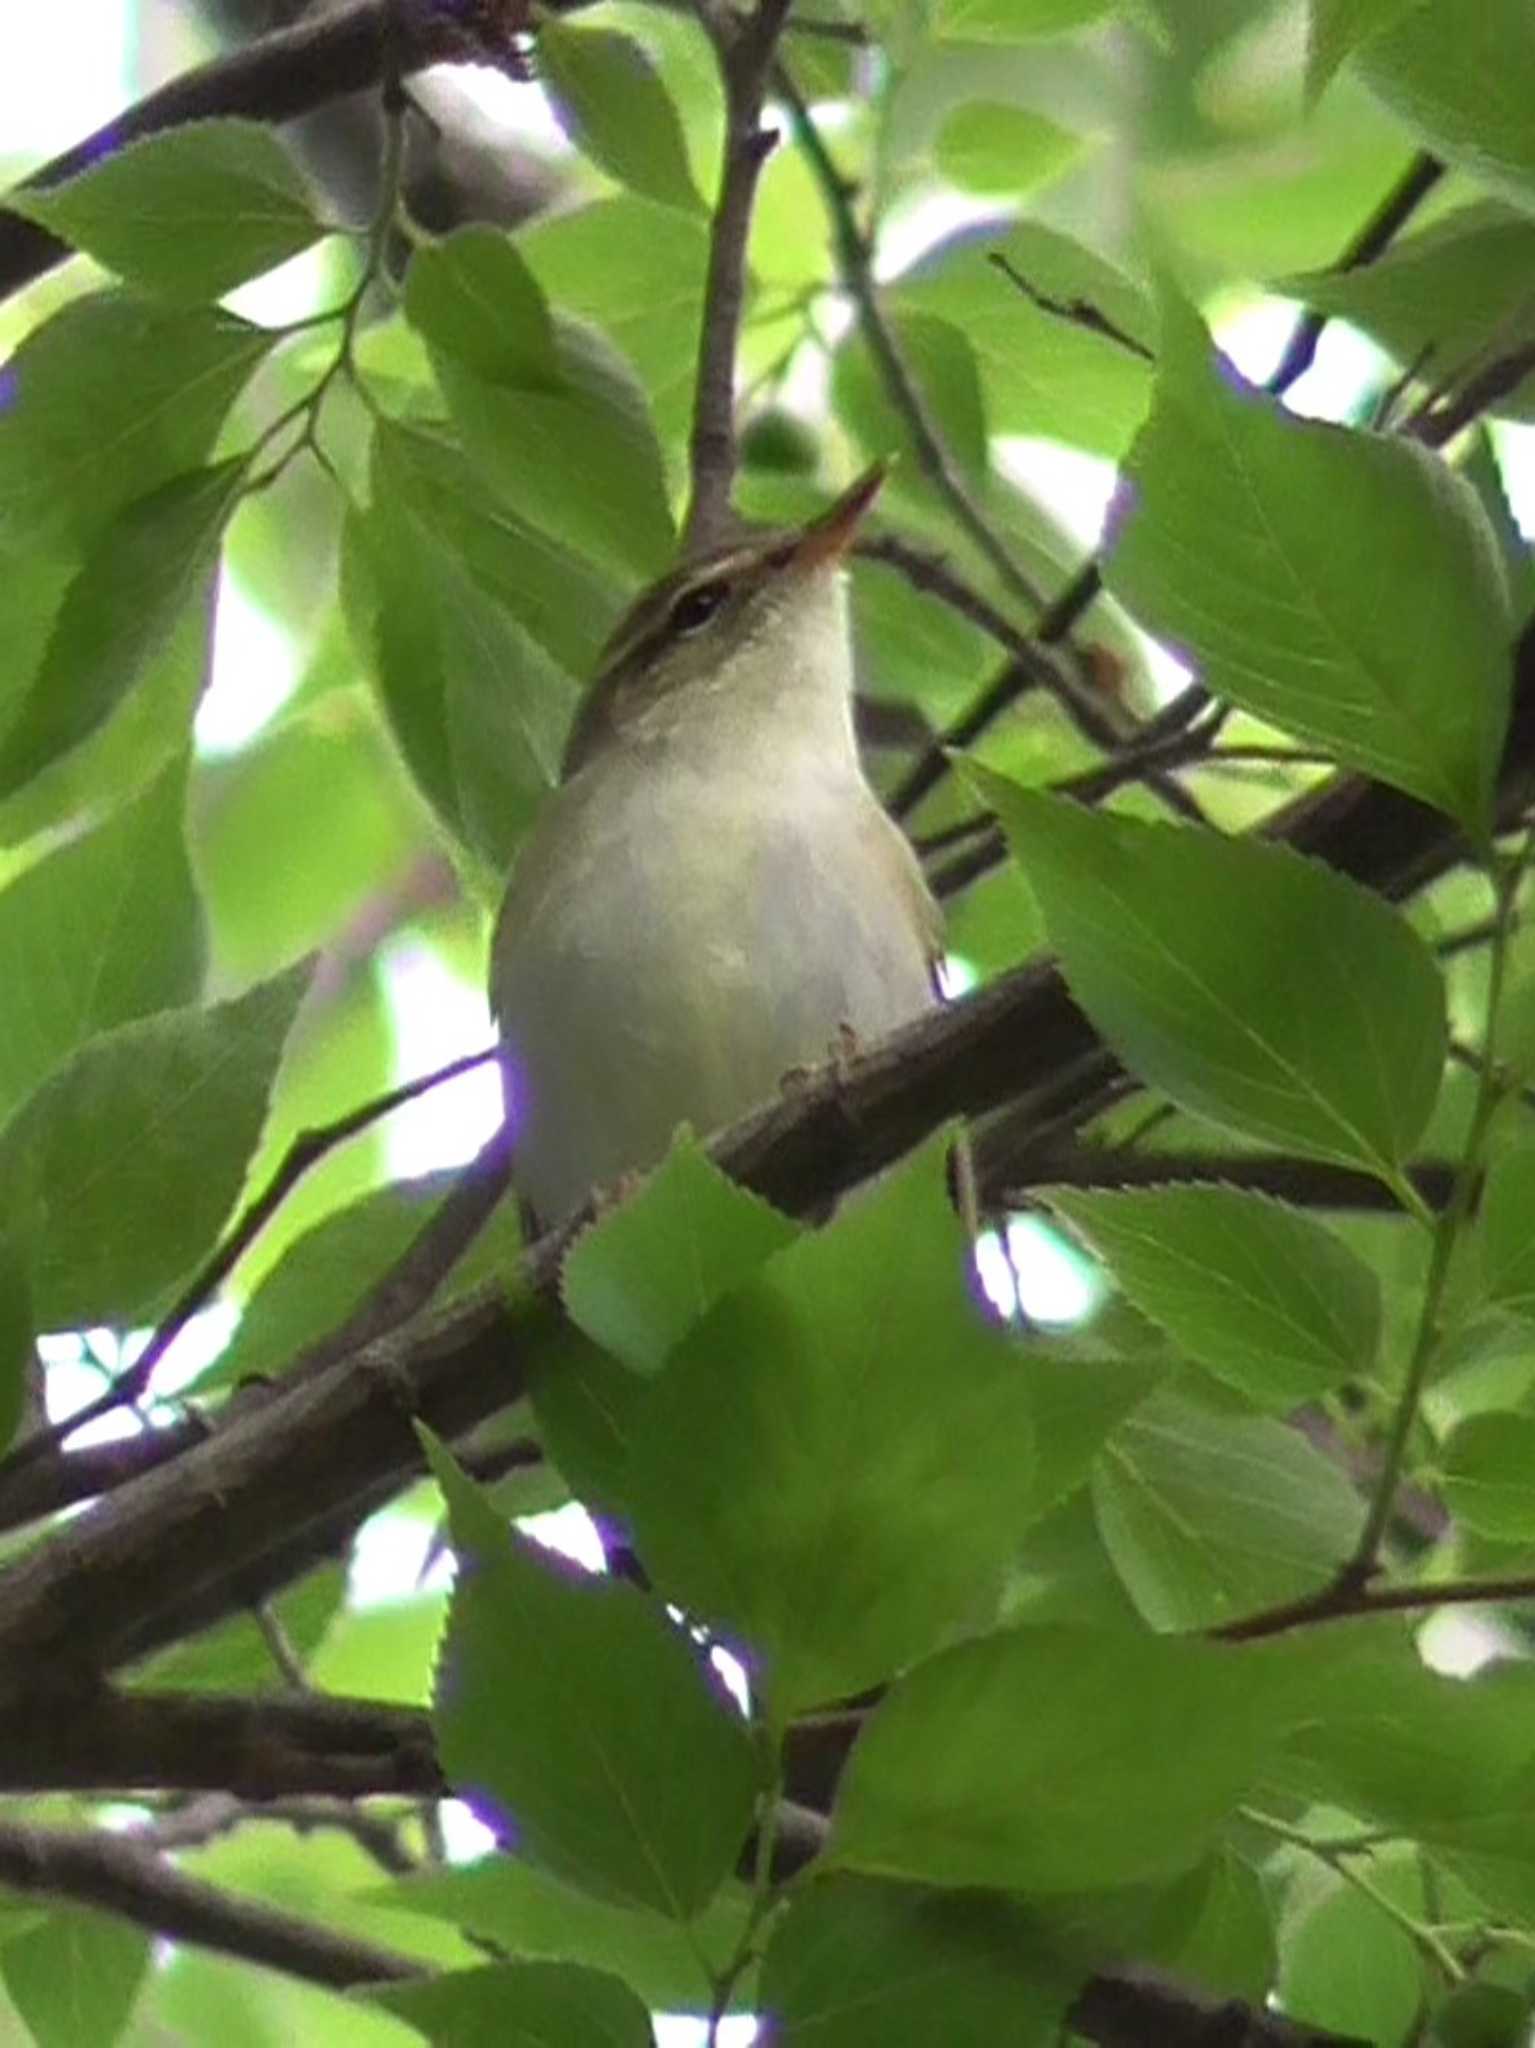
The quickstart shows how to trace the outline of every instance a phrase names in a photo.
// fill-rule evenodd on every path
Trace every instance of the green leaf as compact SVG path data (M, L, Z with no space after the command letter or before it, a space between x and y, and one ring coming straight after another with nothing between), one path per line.
M1535 17L1524 0L1479 0L1474 8L1445 7L1434 0L1418 0L1386 34L1375 37L1356 54L1355 70L1376 96L1442 157L1526 206L1535 192Z
M58 1906L41 1921L0 1944L0 1977L37 2048L112 2048L127 2026L151 1963L151 1944L148 1935L122 1918L82 1907Z
M1379 1905L1343 1877L1329 1874L1321 1880L1307 1909L1288 1920L1280 1953L1279 1995L1286 2013L1334 2032L1395 2048L1409 2040L1423 1994L1423 1973L1417 1950L1407 1931Z
M678 115L646 52L632 38L611 30L569 26L544 18L537 37L540 68L556 112L578 146L612 177L650 199L688 211L702 211L703 202L693 181Z
M1519 334L1528 308L1528 279L1535 267L1535 223L1527 214L1492 199L1458 208L1387 250L1374 262L1349 271L1311 272L1280 281L1278 288L1322 312L1346 318L1381 342L1404 368L1424 361L1431 378L1456 374L1503 347ZM1535 374L1494 404L1496 413L1527 417L1535 410Z
M974 353L969 339L957 324L923 311L899 314L891 326L902 357L950 451L973 482L983 479L987 468L987 420ZM908 429L861 334L855 329L833 363L833 398L837 414L868 454L885 457L905 444Z
M0 894L0 985L26 991L26 1002L15 1004L0 1043L0 1120L7 1116L56 1064L92 1035L137 1017L192 1001L200 986L205 954L203 923L183 836L186 766L178 760L150 789L92 830L45 856Z
M1070 1220L1105 1261L1130 1301L1165 1329L1188 1356L1261 1407L1284 1411L1374 1367L1381 1313L1378 1281L1372 1269L1319 1222L1266 1197L1223 1187L1167 1187L1143 1191L1107 1192L1049 1191L1050 1204Z
M0 740L0 798L14 792L100 728L152 666L215 570L224 525L243 487L244 463L236 458L210 469L186 473L123 508L96 542L67 591L34 682Z
M1257 1139L1395 1178L1412 1152L1434 1107L1446 1046L1443 984L1423 944L1395 912L1337 873L1276 846L1086 811L966 764L965 775L999 815L1040 906L1073 995L1136 1074L1182 1107Z
M653 2007L674 2010L696 2005L700 1995L700 1955L714 1968L723 1968L737 1948L751 1906L746 1887L729 1880L706 1910L686 1926L652 1913L629 1911L589 1897L559 1882L521 1856L490 1856L468 1865L417 1874L368 1895L368 1902L441 1919L527 1959L578 1962L613 1971Z
M416 1981L369 1987L369 1997L407 2021L438 2048L474 2048L493 2040L499 2048L551 2048L554 2043L581 2044L581 2048L655 2048L649 2015L632 1991L615 1976L567 1963L491 1963Z
M1152 1627L1167 1630L1206 1629L1317 1588L1334 1575L1353 1548L1363 1518L1363 1506L1348 1479L1296 1431L1270 1418L1217 1414L1171 1393L1149 1398L1117 1429L1098 1459L1091 1487L1102 1540L1137 1607Z
M760 1995L774 2039L786 2048L927 2048L940 2040L948 2048L1052 2048L1080 1976L1053 1957L1024 1908L999 1894L947 1892L853 1876L833 1876L801 1889L776 1924L764 1959Z
M1439 2048L1523 2048L1529 2037L1532 2010L1531 1999L1508 1986L1484 1982L1472 1982L1457 1986L1434 2012L1432 2037Z
M563 380L554 328L542 290L510 238L489 226L473 225L459 228L442 241L420 247L413 254L406 280L405 309L410 323L429 344L486 382L526 389L559 390Z
M1473 490L1437 457L1414 443L1296 419L1212 354L1204 327L1187 305L1165 293L1155 405L1127 463L1127 511L1104 568L1108 585L1151 631L1186 650L1212 691L1351 765L1422 797L1485 837L1508 713L1510 606L1495 536ZM1391 600L1380 599L1382 563L1391 564Z
M1197 1640L1065 1627L1017 1628L942 1651L901 1677L867 1720L840 1783L828 1856L834 1865L950 1886L991 1885L1040 1893L1094 1890L1172 1875L1197 1861L1259 1773L1282 1703L1260 1662Z
M738 1855L751 1816L756 1770L747 1729L725 1703L688 1639L655 1604L626 1584L585 1573L515 1535L439 1444L422 1431L434 1473L444 1492L460 1570L438 1674L434 1720L444 1767L457 1790L502 1821L535 1860L596 1896L687 1920L715 1893Z
M559 542L529 525L493 498L461 452L433 433L391 421L378 424L374 437L373 498L402 508L457 558L476 584L505 608L569 675L586 678L622 605L616 584L606 575Z
M1515 1412L1489 1411L1468 1416L1456 1425L1441 1450L1441 1490L1447 1507L1460 1523L1498 1541L1519 1542L1535 1541L1535 1419Z
M0 1184L6 1210L30 1236L37 1320L44 1330L129 1322L150 1308L209 1251L240 1189L258 1139L284 1043L310 973L307 961L216 1008L169 1011L119 1026L85 1044L31 1096L0 1133Z
M297 254L327 232L297 165L269 127L254 121L230 119L193 122L130 144L67 181L44 190L19 189L7 195L8 207L39 223L136 286L175 302L209 300Z
M1152 380L1146 363L1114 340L1037 307L989 258L997 252L1039 292L1066 303L1084 300L1142 342L1155 339L1146 296L1094 252L1048 228L1030 223L980 243L969 229L925 259L917 273L891 290L889 304L905 313L941 317L962 333L979 366L987 420L992 433L1041 435L1117 458L1143 419Z
M658 429L668 447L684 442L691 420L694 350L677 346L678 334L695 335L703 308L708 256L708 229L699 217L625 193L564 213L544 216L518 235L518 245L545 291L561 308L602 328L633 364L650 396Z
M433 352L433 367L470 459L516 515L621 571L651 577L672 559L676 544L659 449L643 393L602 338L566 325L559 334L561 389L521 389L481 380L449 355Z
M667 1594L696 1615L738 1627L763 1666L763 1679L777 1712L854 1692L894 1671L986 1607L1025 1517L1033 1434L1025 1368L1009 1341L977 1311L966 1282L966 1242L948 1201L942 1139L816 1232L789 1244L692 1329L638 1411L624 1484L641 1554Z
M33 1326L29 1262L12 1237L0 1234L0 1455L11 1445L25 1413L29 1374L33 1357Z
M1342 63L1360 46L1404 13L1415 0L1309 0L1306 66L1306 95L1310 104L1319 99Z
M1498 1153L1487 1173L1477 1224L1481 1253L1481 1277L1487 1297L1499 1307L1525 1321L1535 1319L1535 1234L1530 1223L1535 1214L1535 1144L1525 1144Z
M389 724L411 775L449 829L482 859L497 881L503 876L543 797L554 787L578 694L576 686L509 610L474 578L435 528L425 526L406 508L378 499L367 513L353 513L350 528L355 606L365 612L374 676Z
M202 462L234 398L276 335L212 309L175 310L114 290L74 300L32 331L11 359L4 372L4 431L0 435L0 546L39 547L71 559L90 547L126 505Z
M1033 1516L1045 1513L1083 1483L1106 1436L1160 1384L1170 1368L1159 1362L1123 1357L1097 1357L1066 1348L1059 1352L1030 1346L1024 1361L1035 1424L1036 1462L1028 1497Z
M938 0L934 30L943 37L984 42L1014 42L1063 34L1125 10L1128 0Z
M718 1170L691 1134L684 1134L639 1189L581 1233L562 1266L561 1289L567 1313L595 1341L637 1372L656 1372L682 1338L717 1301L800 1235L798 1226Z
M1061 174L1083 152L1085 140L1040 114L1007 102L976 100L957 104L946 117L935 140L934 151L940 173L964 190L1014 194L1045 184Z

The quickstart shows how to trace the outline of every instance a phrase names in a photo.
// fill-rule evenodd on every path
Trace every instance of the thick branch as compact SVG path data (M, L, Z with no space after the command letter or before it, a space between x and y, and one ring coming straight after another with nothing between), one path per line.
M252 1581L271 1591L273 1559L292 1578L335 1537L337 1523L421 1469L413 1414L451 1439L519 1397L529 1361L556 1310L549 1296L564 1240L552 1235L531 1250L527 1272L533 1290L510 1304L501 1293L460 1303L428 1324L389 1336L310 1384L275 1388L261 1408L235 1417L168 1467L147 1475L14 1562L0 1577L0 1699L16 1702L45 1670L59 1687L119 1663L184 1630L189 1609L205 1624L252 1598ZM714 1150L726 1167L788 1210L805 1211L880 1169L954 1114L980 1115L1036 1090L1048 1091L1053 1115L1092 1115L1120 1071L1052 971L1024 968L897 1034L855 1064L850 1075L828 1074L796 1098L773 1104L720 1139ZM1390 897L1401 897L1461 859L1464 848L1455 827L1414 800L1351 776L1297 801L1276 820L1274 832ZM1505 806L1518 807L1535 788L1535 626L1520 642L1514 712L1500 790Z
M319 1793L346 1800L373 1794L439 1795L444 1789L427 1716L412 1709L316 1693L228 1694L121 1692L102 1687L62 1698L41 1686L0 1719L0 1791L11 1793L51 1790L133 1790L225 1791L250 1800Z

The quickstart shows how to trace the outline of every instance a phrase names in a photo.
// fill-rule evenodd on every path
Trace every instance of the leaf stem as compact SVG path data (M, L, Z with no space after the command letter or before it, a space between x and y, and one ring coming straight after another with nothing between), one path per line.
M1505 859L1493 858L1490 872L1494 895L1494 927L1491 946L1483 1051L1476 1098L1462 1156L1448 1203L1436 1220L1431 1218L1432 1244L1418 1324L1378 1478L1356 1549L1340 1575L1340 1584L1362 1586L1374 1575L1422 1394L1440 1338L1440 1314L1455 1245L1470 1210L1486 1136L1504 1093L1496 1057L1496 1035L1516 900L1528 847ZM1425 1206L1411 1189L1413 1212L1421 1216Z

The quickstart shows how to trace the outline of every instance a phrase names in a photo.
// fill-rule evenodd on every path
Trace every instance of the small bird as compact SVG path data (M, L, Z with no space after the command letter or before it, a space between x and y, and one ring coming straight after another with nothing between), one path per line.
M682 1121L707 1134L772 1098L795 1071L829 1058L840 1041L870 1041L935 1004L941 922L911 849L868 785L855 748L845 554L884 477L876 466L811 523L685 561L642 595L614 631L570 733L560 787L550 796L514 868L493 939L491 977L519 1196L540 1226L561 1221L591 1194L657 1162Z

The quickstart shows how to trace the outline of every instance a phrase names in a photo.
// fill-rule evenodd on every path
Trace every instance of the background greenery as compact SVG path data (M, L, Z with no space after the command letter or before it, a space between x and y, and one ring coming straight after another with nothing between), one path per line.
M37 2043L647 2042L656 2011L788 2045L1194 2040L1220 2000L1243 2001L1255 2041L1525 2042L1535 2004L1535 1351L1532 969L1524 923L1535 673L1522 434L1535 381L1535 18L1516 0L827 0L758 54L773 149L751 209L739 335L708 282L722 160L754 123L734 16L614 1L511 24L509 120L491 146L461 103L434 122L378 85L490 27L422 0L368 26L367 94L330 107L324 53L282 57L309 117L284 136L238 67L213 119L179 124L11 193L0 231L0 835L0 1575L0 2024ZM616 613L669 559L712 478L689 440L701 333L735 374L741 511L800 518L873 456L899 456L852 581L867 759L947 897L955 981L983 989L888 1067L854 1067L848 1137L820 1143L841 1080L782 1110L748 1194L692 1144L575 1243L520 1252L496 1162L402 1179L383 1117L349 1125L256 1233L225 1234L302 1132L341 1121L401 1078L400 946L477 990L499 884L552 781L578 690ZM1037 1328L981 1299L947 1186L959 1110L978 1110L979 1201L989 1224L1031 1208L1103 1269L1103 1304L1075 1329ZM201 719L216 609L240 591L286 629L297 674L280 706ZM561 1563L508 1521L576 1499L598 1514L606 1574ZM903 1165L818 1231L796 1217L920 1138ZM61 1443L38 1432L86 1386L118 1433ZM1118 469L1098 592L1072 525ZM1370 828L1348 857L1323 827L1349 803ZM1048 977L1006 977L1048 946L1086 1025ZM290 258L286 300L237 290ZM81 253L49 270L28 222Z

